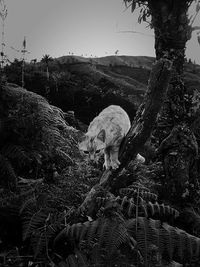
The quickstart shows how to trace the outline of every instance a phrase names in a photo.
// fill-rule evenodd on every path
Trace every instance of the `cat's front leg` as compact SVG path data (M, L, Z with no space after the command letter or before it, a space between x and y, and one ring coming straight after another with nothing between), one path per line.
M110 165L112 168L113 169L117 169L119 167L120 163L118 159L119 151L119 146L115 146L111 148L110 153Z
M105 149L104 152L104 162L103 167L105 167L105 169L109 169L110 167L110 157L109 153L107 149Z

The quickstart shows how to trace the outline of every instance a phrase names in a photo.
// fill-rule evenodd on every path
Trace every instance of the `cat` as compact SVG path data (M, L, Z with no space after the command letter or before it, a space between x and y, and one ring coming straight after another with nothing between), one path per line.
M83 141L79 143L79 149L89 156L89 160L97 163L102 154L104 154L104 167L107 169L111 168L116 169L119 167L120 163L118 159L119 150L121 142L128 132L131 126L130 120L128 114L119 106L115 105L111 105L106 108L102 111L101 111L99 115L93 119L88 128L88 130L84 137ZM138 154L137 157L138 160L143 162L144 158Z

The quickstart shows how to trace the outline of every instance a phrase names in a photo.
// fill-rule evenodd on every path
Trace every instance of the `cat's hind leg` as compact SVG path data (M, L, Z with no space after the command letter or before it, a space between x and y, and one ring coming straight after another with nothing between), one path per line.
M113 146L110 150L110 165L112 168L113 169L117 169L119 167L120 163L118 159L119 151L119 146Z

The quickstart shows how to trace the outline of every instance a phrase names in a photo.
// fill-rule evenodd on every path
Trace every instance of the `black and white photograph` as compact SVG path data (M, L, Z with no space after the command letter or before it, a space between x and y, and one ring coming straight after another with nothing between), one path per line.
M0 0L0 267L200 267L200 0Z

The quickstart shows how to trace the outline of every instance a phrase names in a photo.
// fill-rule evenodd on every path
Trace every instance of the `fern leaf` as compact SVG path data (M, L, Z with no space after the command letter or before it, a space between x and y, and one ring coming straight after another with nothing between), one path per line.
M38 106L38 113L40 114L37 119L37 123L38 127L42 129L43 127L48 128L50 124L51 118L51 114L52 114L50 106L45 103L44 105L43 103ZM41 113L40 111L41 109Z
M45 251L47 245L46 240L46 233L44 229L43 229L39 231L34 231L34 234L31 239L31 244L33 248L34 254L34 258L35 260L38 256L46 254L44 253L44 249Z
M174 216L172 217L177 218L179 216L179 212L176 209L172 208L168 205L160 204L156 202L157 203L153 203L149 202L146 204L147 212L148 216L150 217L156 214L157 215L164 216L168 217L166 216Z
M110 252L109 252L111 255L123 244L127 243L129 239L129 235L126 228L124 224L121 223L121 224L116 223L113 228L112 227L107 241L107 246L108 250L110 247ZM111 226L112 225L109 225L109 229Z
M95 267L96 266L105 266L104 260L105 256L105 250L102 250L102 249L97 241L96 244L95 242L92 248L90 256L91 254L91 260Z
M41 227L45 225L45 220L47 219L49 212L49 210L47 209L42 209L34 213L32 211L31 215L30 212L25 212L27 213L22 214L23 218L23 240L25 240L31 236L35 230L36 230L40 227Z
M149 188L148 188L144 186L140 183L138 182L134 182L131 186L130 184L130 188L132 188L136 190L136 191L140 190L138 191L142 191L145 192L143 191L150 192Z
M88 228L90 224L90 222L87 222L83 224L82 223L78 223L73 225L69 228L70 236L71 237L72 237L79 241L84 239L87 232Z
M90 224L90 228L89 226L87 234L87 239L88 243L93 243L91 242L95 239L99 225L99 221L97 220L96 220L91 223L93 224Z
M88 262L86 256L78 250L75 250L75 254L77 259L77 262L79 267L87 267L88 266Z
M156 194L146 191L141 191L143 192L140 192L141 197L145 200L148 201L156 201L158 197Z
M140 248L144 258L145 267L147 265L148 259L149 244L150 234L148 230L148 228L147 221L142 219L143 218L139 217L137 219L136 225L137 224L136 236L137 236L136 240L137 242L137 246ZM143 234L144 235L140 235L141 230L142 228Z
M48 146L56 146L54 147L64 145L64 139L59 132L58 129L51 127L50 128L48 124L48 127L43 127L42 139L45 141Z
M160 222L151 219L149 220L143 217L139 217L138 220L134 219L127 221L127 227L128 231L135 240L136 238L138 248L144 257L146 264L148 260L148 253L149 247L152 243L156 246L163 257L172 260L178 259L179 262L188 262L192 259L200 259L200 238L191 235L180 229L171 226L165 223L162 226Z
M61 161L59 162L63 162L64 163L60 166L65 167L65 165L69 165L69 163L73 164L74 162L71 157L60 148L56 148L55 150L55 154L56 160Z
M0 175L4 183L5 183L9 185L14 188L15 186L16 188L16 182L17 178L15 172L11 163L6 157L1 154L0 155Z
M133 197L137 197L139 195L143 199L147 201L156 201L158 197L156 194L149 192L149 189L142 187L136 186L138 187L130 188L121 188L119 192L120 192L120 195L125 196L129 197L127 198Z
M68 263L66 261L62 261L58 263L58 267L69 267Z
M121 244L128 243L129 241L129 235L127 231L126 227L124 223L118 219L109 219L101 218L97 220L90 222L88 221L84 223L73 224L72 226L68 226L63 230L61 232L56 238L56 243L60 240L67 240L72 239L79 242L86 241L88 246L92 244L97 242L100 250L105 249L107 257L111 257L119 248Z
M37 205L35 196L32 197L28 199L22 204L20 209L20 213L22 216L23 219L24 214L28 214L32 215L33 213L37 211Z
M25 162L30 161L30 159L22 146L17 145L13 144L7 144L2 147L1 152L4 156L11 160L12 159L16 160L18 161L20 165L25 164Z
M68 265L66 266L71 267L79 267L77 260L77 257L76 259L75 255L72 254L68 256L66 260L66 261Z

